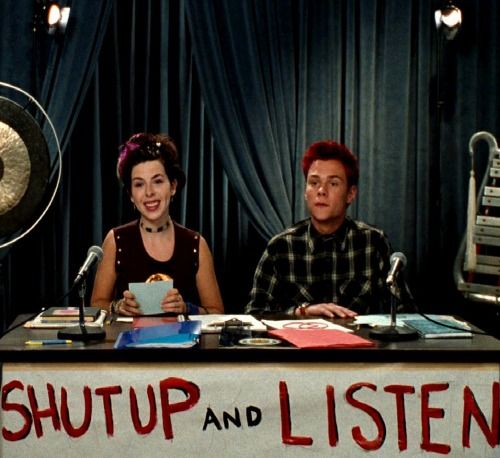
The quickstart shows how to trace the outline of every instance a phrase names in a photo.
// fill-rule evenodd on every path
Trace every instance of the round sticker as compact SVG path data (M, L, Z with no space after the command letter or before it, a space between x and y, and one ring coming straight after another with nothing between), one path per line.
M243 345L256 346L262 346L277 345L281 343L281 341L277 339L265 338L244 338L239 341L239 344Z

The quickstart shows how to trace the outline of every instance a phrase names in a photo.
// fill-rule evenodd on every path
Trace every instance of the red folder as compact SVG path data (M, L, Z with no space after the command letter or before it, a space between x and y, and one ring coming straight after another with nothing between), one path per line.
M356 335L352 333L329 329L302 330L298 329L279 329L267 331L269 335L286 341L297 347L307 349L340 348L375 347L375 342Z

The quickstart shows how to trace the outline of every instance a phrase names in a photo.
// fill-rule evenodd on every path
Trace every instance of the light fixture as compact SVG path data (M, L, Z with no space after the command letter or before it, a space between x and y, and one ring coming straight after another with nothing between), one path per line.
M57 30L61 33L65 32L69 17L70 13L70 7L62 7L56 2L49 2L46 8L46 12L45 21L47 29L49 34L54 34Z
M70 7L61 6L59 2L44 0L35 0L35 8L33 20L33 32L44 32L53 35L57 33L60 34L64 34L66 29L70 14Z
M462 21L462 13L460 9L453 5L450 1L442 8L435 11L435 21L437 29L442 31L444 35L447 40L453 40L457 33L460 28Z

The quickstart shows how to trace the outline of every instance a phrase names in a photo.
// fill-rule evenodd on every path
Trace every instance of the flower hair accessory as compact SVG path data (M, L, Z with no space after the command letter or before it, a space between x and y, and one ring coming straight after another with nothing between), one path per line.
M125 161L129 154L138 149L140 145L131 141L124 143L120 148L120 151L117 163L117 175L120 180L123 176L123 165Z

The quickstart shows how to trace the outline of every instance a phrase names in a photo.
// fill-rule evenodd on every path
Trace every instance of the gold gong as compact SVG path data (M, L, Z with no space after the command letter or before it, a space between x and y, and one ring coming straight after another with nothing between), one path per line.
M49 157L48 148L43 133L34 117L28 112L27 108L21 106L9 99L0 96L0 237L12 235L34 221L35 221L46 196L49 177Z
M31 169L29 154L26 146L16 131L7 124L0 122L0 216L11 210L18 205L25 193L28 187Z

